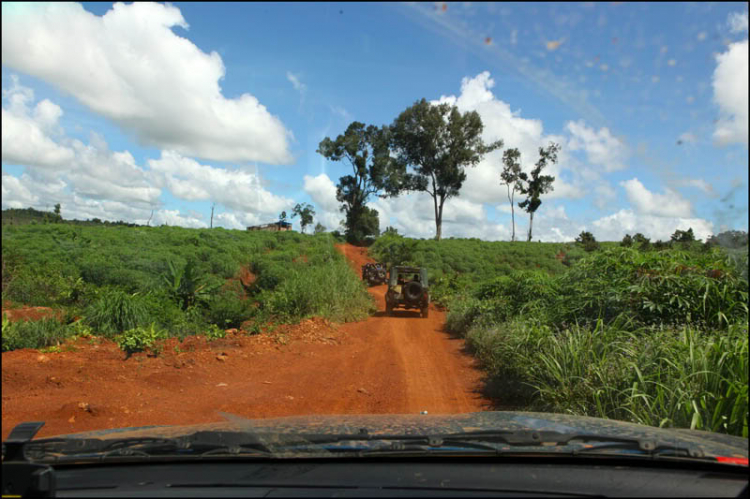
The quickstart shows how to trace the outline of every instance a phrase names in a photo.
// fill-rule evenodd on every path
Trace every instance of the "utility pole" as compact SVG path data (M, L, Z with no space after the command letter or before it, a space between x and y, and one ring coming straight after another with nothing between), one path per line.
M215 203L213 203L211 209L211 214L210 227L212 230L212 224L214 212Z

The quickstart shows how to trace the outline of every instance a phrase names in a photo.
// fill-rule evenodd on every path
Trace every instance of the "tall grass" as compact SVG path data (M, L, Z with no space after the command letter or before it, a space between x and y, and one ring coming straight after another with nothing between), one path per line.
M122 332L149 324L151 320L147 305L143 297L136 294L129 294L117 289L111 289L103 291L99 296L84 312L86 324L102 335L111 338Z
M74 329L62 324L55 319L47 318L37 321L24 321L10 322L3 316L2 327L2 352L18 349L27 348L40 348L58 345L75 333Z
M364 319L374 308L374 304L368 292L343 258L336 258L324 267L315 267L305 272L293 270L291 274L276 290L269 299L268 308L271 313L287 320L295 321L311 316L321 316L334 321L345 322Z
M521 272L483 282L452 302L446 325L450 331L463 335L509 398L536 409L625 420L655 426L701 429L748 436L748 283L722 251L688 252L679 249L643 254L634 249L609 249L582 260L565 275L555 276Z
M554 334L548 327L520 322L470 330L467 339L492 374L505 380L505 385L525 385L516 389L534 397L527 400L535 409L623 420L654 426L699 429L748 436L748 339L746 326L732 326L725 334L705 335L691 327L628 331L615 326L606 326L601 321L594 327L576 327Z

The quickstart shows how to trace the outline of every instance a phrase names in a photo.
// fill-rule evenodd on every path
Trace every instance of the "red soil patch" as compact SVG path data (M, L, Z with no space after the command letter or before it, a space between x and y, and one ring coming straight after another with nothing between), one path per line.
M11 322L18 321L35 321L47 318L54 318L61 320L63 316L63 312L59 310L55 310L48 307L33 307L5 308L5 303L1 313Z
M249 337L231 329L226 338L209 343L203 337L191 337L180 343L176 338L166 341L159 356L138 353L127 359L113 342L81 338L62 347L62 352L43 354L36 350L20 350L2 353L2 431L4 440L15 425L25 421L46 421L38 437L102 429L133 426L194 424L221 421L220 410L249 418L336 414L416 414L423 410L433 414L462 413L492 408L492 401L482 396L482 374L475 359L463 352L464 342L442 331L445 314L434 308L426 320L414 312L397 311L395 317L386 317L381 311L363 322L336 325L314 318L295 326L280 326L272 331ZM338 245L359 274L361 264L369 262L365 248ZM369 288L382 312L385 285Z

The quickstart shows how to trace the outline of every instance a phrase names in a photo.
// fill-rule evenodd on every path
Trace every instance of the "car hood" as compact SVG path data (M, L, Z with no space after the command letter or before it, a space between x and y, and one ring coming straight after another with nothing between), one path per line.
M259 435L332 434L357 434L364 428L372 439L380 435L406 434L411 435L434 435L484 431L554 431L567 434L582 434L613 438L651 440L702 451L705 456L748 458L748 440L741 437L695 430L658 428L620 421L588 417L545 413L523 412L488 412L448 415L366 415L300 416L265 419L250 419L226 413L219 413L225 421L205 424L180 426L153 426L110 429L57 436L64 438L87 438L112 439L150 437L157 438L173 438L204 431L238 432L252 432Z

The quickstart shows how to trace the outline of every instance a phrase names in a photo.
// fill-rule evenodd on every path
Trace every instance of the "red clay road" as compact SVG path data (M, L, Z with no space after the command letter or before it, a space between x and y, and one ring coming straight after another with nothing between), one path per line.
M113 342L82 339L63 347L61 353L41 353L36 350L20 350L2 353L2 434L4 440L15 425L25 421L46 421L38 437L118 427L191 424L223 421L217 410L251 418L260 418L299 415L372 414L459 413L492 410L492 401L482 396L482 374L475 359L462 351L464 343L442 331L445 313L431 307L429 319L421 318L416 311L395 311L396 317L383 316L385 285L369 288L381 311L363 322L334 325L315 318L293 327L280 327L272 333L249 337L239 334L227 334L227 338L209 343L202 337L190 337L180 344L175 338L168 341L159 357L151 357L141 352L126 360ZM338 245L359 275L361 265L370 261L364 248Z

